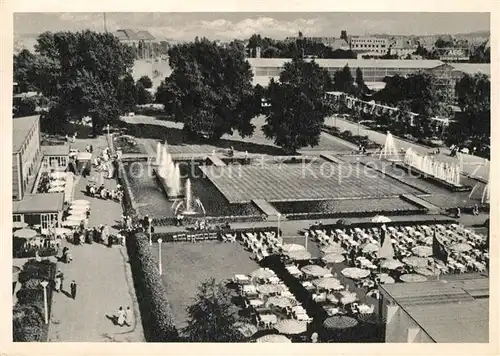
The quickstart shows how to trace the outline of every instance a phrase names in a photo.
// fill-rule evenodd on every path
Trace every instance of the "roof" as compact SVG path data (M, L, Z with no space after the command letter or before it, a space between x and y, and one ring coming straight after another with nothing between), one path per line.
M69 151L70 149L69 145L65 144L63 145L58 145L42 146L42 151L45 156L60 156L69 155Z
M121 40L139 40L138 36L137 35L133 30L129 29L119 29L113 34Z
M144 31L138 31L137 33L137 37L142 40L155 40L155 37L152 35L147 31L143 30Z
M21 117L13 119L13 153L20 151L23 145L26 140L29 133L33 127L33 126L37 124L39 119L39 115L35 115L33 116Z
M21 213L25 214L30 213L43 213L58 212L63 210L64 193L42 193L38 194L26 195L24 199L20 201L13 201L12 205L14 214L18 214Z
M480 73L485 74L490 77L490 64L488 63L452 63L451 65L456 69L465 73L469 74L473 74Z
M343 68L346 64L352 68L393 68L428 69L434 68L444 64L444 62L437 60L413 60L379 59L315 59L316 63L322 67ZM282 67L287 62L291 61L291 59L281 58L247 58L250 64L255 67Z
M436 342L489 342L489 311L488 307L489 301L489 279L480 275L463 275L458 278L445 276L445 280L414 283L398 283L379 287L395 300L400 306L420 327L430 337Z

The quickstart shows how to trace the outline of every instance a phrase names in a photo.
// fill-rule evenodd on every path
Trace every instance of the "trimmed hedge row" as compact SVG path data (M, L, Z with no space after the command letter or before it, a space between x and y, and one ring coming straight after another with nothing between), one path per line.
M349 142L357 145L361 144L368 149L378 149L382 147L381 145L369 139L368 136L363 136L353 135L351 131L347 130L342 132L336 127L330 127L326 125L323 125L322 130L332 135L340 138Z
M374 211L365 211L351 212L346 211L342 212L327 212L305 213L296 213L284 214L287 220L303 220L326 219L330 218L367 217L373 217ZM377 214L381 215L390 216L414 215L425 214L427 213L427 209L420 209L416 208L411 210L387 211L377 211Z
M21 272L19 273L18 282L22 284L21 288L16 295L18 300L13 309L13 342L28 342L33 341L38 342L47 340L49 324L45 324L44 317L44 292L40 282L47 279L50 283L47 287L48 316L50 317L53 289L53 283L57 269L56 263L47 260L37 261L33 259L26 262Z
M212 223L221 223L230 222L234 223L251 222L259 222L265 220L265 215L249 215L247 216L244 215L240 216L206 216L202 218L207 222ZM153 217L152 222L154 226L168 226L175 225L177 221L175 217ZM200 218L191 218L186 216L183 222L185 225L193 224Z
M175 327L174 317L168 300L166 296L166 291L161 277L159 274L157 263L152 254L148 241L147 235L143 233L137 233L126 239L129 259L142 320L145 337L148 342L172 342L178 340L178 333Z

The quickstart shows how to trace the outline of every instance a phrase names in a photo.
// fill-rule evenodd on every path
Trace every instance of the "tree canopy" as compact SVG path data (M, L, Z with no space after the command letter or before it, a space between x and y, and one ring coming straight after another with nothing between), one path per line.
M152 88L153 84L152 80L146 75L144 75L137 81L142 84L144 88L148 89Z
M349 94L353 94L355 95L357 91L354 84L354 79L352 75L351 71L347 63L341 70L337 70L334 74L333 82L333 86L334 90L344 92Z
M298 149L307 146L313 147L318 144L323 122L328 110L323 101L324 93L331 88L331 80L326 70L322 68L314 61L308 62L301 58L295 58L290 62L286 63L280 77L279 83L271 80L268 89L270 112L262 129L267 138L274 139L275 144L290 152L294 152Z
M260 111L260 103L256 103L253 94L252 79L253 75L249 63L245 60L244 53L236 44L226 47L222 47L206 39L201 39L194 42L174 46L169 52L169 61L172 73L158 89L157 98L166 108L171 110L175 120L184 123L184 128L187 132L205 135L217 139L236 130L243 137L251 135L255 129L250 120Z
M116 37L108 33L98 33L90 31L80 32L44 32L38 37L33 56L24 53L16 57L15 77L22 79L46 97L51 99L52 103L47 119L54 120L48 127L56 129L69 119L91 116L93 121L94 132L98 132L103 125L117 119L120 109L117 94L121 79L131 70L133 63L133 55L130 47L120 43Z
M231 300L231 291L222 283L217 283L214 278L211 278L201 284L197 295L195 298L194 303L187 308L189 317L188 324L184 330L190 342L235 342L242 341L242 337L239 331L235 329L233 325L237 320L237 310Z

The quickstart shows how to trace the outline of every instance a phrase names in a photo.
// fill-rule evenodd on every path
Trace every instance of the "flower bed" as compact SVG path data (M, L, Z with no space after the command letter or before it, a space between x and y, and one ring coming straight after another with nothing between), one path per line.
M126 239L128 255L131 267L132 273L143 325L145 337L148 342L170 342L178 340L178 333L175 327L173 314L168 300L166 297L166 291L150 248L146 234L142 233L138 233Z
M124 135L122 136L114 136L113 138L115 150L121 150L123 154L132 153L144 153L142 148L132 136Z
M368 136L363 136L353 135L351 131L347 130L342 132L336 127L331 127L324 125L323 126L322 130L332 135L340 138L354 144L359 145L363 145L367 149L379 149L383 146L373 141L369 140Z
M233 222L259 222L265 220L265 216L259 215L250 215L246 216L242 215L240 216L206 216L202 218L207 222L214 224L218 223ZM168 226L175 225L176 221L175 217L172 216L168 217L155 217L151 220L154 226ZM193 224L198 218L192 218L186 215L182 223L187 224Z
M47 193L50 187L50 180L49 173L47 172L41 172L40 177L38 183L37 189L37 193Z
M301 213L283 214L289 220L311 220L320 219L354 217L373 217L374 213L373 211L347 211L343 212L323 212ZM376 213L380 215L391 216L414 215L427 214L427 209L420 209L416 208L412 210L403 210L397 211L393 210L389 211L376 211Z
M16 295L18 300L13 310L13 340L16 342L43 341L47 341L49 324L45 324L44 315L44 292L40 282L45 279L50 282L47 288L47 298L48 314L50 319L50 314L53 290L52 285L57 269L57 264L47 260L37 261L33 259L28 261L24 264L23 269L19 274L18 282L22 284L21 288Z

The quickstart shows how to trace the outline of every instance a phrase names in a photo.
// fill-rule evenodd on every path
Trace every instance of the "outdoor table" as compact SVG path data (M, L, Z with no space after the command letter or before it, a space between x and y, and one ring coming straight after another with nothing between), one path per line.
M281 282L280 278L275 276L276 277L271 277L268 279L271 284L279 284Z
M298 314L297 316L296 314L296 319L300 321L310 321L310 319L308 315L306 314Z
M328 316L333 316L338 314L340 310L339 308L330 306L324 306L324 310L325 310Z

